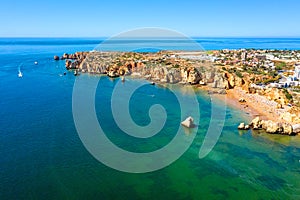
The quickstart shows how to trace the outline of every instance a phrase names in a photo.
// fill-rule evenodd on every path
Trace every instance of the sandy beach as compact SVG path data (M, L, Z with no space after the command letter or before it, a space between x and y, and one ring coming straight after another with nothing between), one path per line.
M258 94L249 94L240 88L236 87L236 88L227 91L226 98L227 96L227 102L228 104L236 107L248 113L253 118L258 116L262 119L266 120L270 120L280 122L285 122L281 117L282 114L288 110L287 106L285 106L281 109L277 109L277 103L273 101L268 100L267 98ZM239 102L240 99L243 99L247 102L243 103Z

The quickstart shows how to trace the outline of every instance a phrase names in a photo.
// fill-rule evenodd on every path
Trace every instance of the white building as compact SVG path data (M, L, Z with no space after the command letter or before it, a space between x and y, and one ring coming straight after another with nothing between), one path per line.
M295 69L294 76L296 79L300 80L300 65L295 65Z

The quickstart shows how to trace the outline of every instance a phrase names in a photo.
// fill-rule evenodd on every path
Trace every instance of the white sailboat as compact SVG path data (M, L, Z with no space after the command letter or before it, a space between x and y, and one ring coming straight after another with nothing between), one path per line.
M21 78L23 77L23 75L21 71L21 68L22 64L20 64L18 68L18 77Z
M21 78L23 77L23 75L21 71L19 69L18 77Z

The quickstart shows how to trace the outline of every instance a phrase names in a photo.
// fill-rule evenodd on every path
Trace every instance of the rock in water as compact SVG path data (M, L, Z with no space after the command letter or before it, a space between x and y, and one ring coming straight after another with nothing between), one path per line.
M261 128L261 121L259 117L256 117L255 120L254 118L250 124L250 126L252 126L254 130L257 130Z
M55 55L57 56L54 56L54 60L58 61L60 59L59 56Z
M249 130L250 128L250 126L249 125L245 125L245 123L240 123L240 125L238 127L239 130Z
M67 69L71 68L72 62L70 60L66 60L65 65Z
M293 129L292 125L291 125L287 123L283 123L282 126L282 130L283 128L282 133L282 134L287 135L292 135L293 133Z
M272 121L271 120L267 120L269 121L266 121L266 132L272 134L280 133L282 132L280 124Z
M194 120L192 117L188 117L187 119L182 122L181 121L181 125L182 125L188 128L192 128L195 127Z
M244 130L245 128L245 123L240 123L240 125L238 127L239 130Z

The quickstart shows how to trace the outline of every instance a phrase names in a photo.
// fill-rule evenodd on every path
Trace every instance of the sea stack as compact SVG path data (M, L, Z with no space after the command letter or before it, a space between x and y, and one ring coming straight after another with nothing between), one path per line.
M192 128L195 127L194 120L192 117L189 117L186 119L182 122L181 121L181 125L188 128Z

